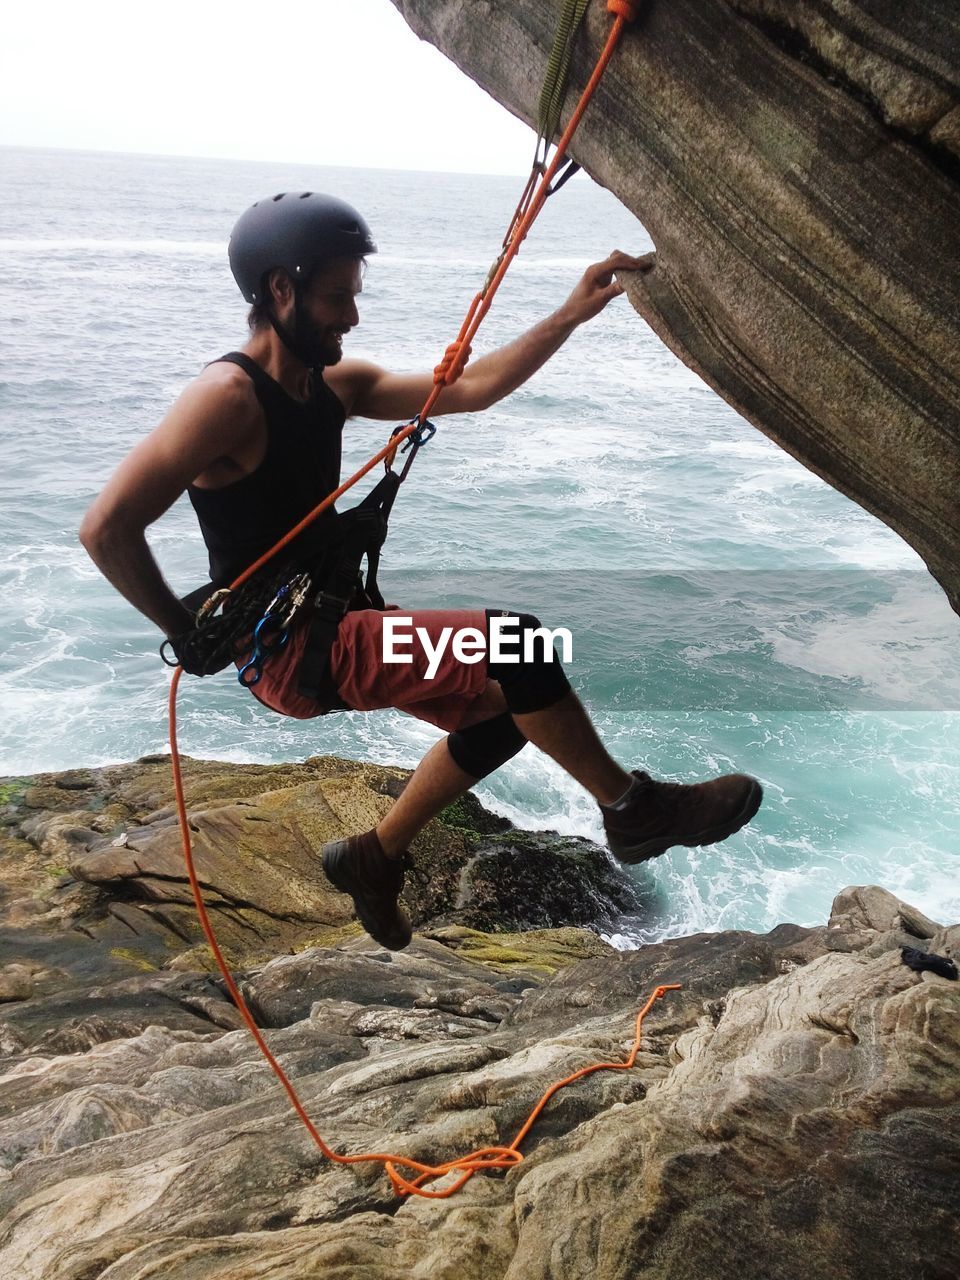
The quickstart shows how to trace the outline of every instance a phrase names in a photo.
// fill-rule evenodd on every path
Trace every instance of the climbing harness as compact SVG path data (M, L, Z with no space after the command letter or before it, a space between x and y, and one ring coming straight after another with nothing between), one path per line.
M252 654L240 675L241 683L252 685L259 679L264 661L286 644L290 625L314 585L323 581L312 602L311 638L315 662L301 667L300 682L323 693L331 638L357 590L382 601L376 583L376 571L390 509L418 451L436 432L428 417L442 390L460 377L469 358L472 340L490 307L500 283L548 196L571 176L570 165L555 183L572 137L628 23L635 19L640 0L605 0L614 21L599 58L549 162L545 158L559 119L574 34L587 6L587 0L565 0L541 104L540 135L531 176L512 219L500 253L469 308L458 335L434 371L434 384L420 413L408 423L395 429L386 445L302 519L230 584L210 597L199 611L196 641L200 665L208 639L211 664L233 654L240 635L252 637ZM169 692L170 745L176 803L189 881L201 926L228 990L246 1024L318 1148L327 1159L342 1164L381 1161L397 1194L443 1199L458 1190L480 1169L508 1169L524 1160L518 1148L547 1102L559 1089L597 1070L630 1070L639 1049L643 1019L655 1002L680 984L658 985L638 1014L633 1049L623 1062L593 1064L552 1085L543 1095L510 1145L483 1148L435 1167L401 1155L378 1153L339 1155L329 1147L311 1121L289 1079L270 1050L228 968L208 918L193 858L176 729L176 697L183 664L175 669ZM382 461L387 474L357 507L338 516L335 558L317 577L302 566L274 574L274 587L265 593L260 573L268 563L282 564L277 558L314 521ZM443 1190L428 1190L425 1184L452 1173L460 1175ZM398 450L409 453L401 473L392 470ZM359 580L360 561L367 555L367 582ZM246 600L241 590L246 584L252 584ZM252 602L269 600L265 610ZM400 1167L416 1176L406 1177Z
M377 580L380 552L386 536L388 516L402 477L388 466L385 475L357 507L337 514L330 527L323 554L304 566L297 557L276 567L268 563L238 587L217 589L200 607L193 628L172 640L165 640L159 652L166 665L184 667L199 675L213 674L236 662L239 682L249 688L259 683L265 663L287 645L292 624L309 619L308 635L298 674L300 692L321 702L330 710L342 705L327 674L331 648L342 618L351 608L385 608ZM210 590L209 586L184 598L184 604ZM365 578L361 566L365 557L368 565Z
M333 531L330 559L322 580L322 587L313 598L306 641L298 672L298 692L331 709L342 704L329 671L331 651L341 622L350 608L363 607L384 610L385 603L377 582L380 552L388 530L388 518L402 478L388 463L385 475L359 505L341 514ZM361 576L361 562L365 557L367 562L366 579Z
M318 700L331 710L341 705L335 687L327 677L330 654L340 623L349 609L386 607L377 582L380 553L388 531L388 518L397 493L418 448L430 440L437 430L431 422L411 421L416 428L399 449L411 453L401 473L393 471L391 456L385 459L385 476L355 508L336 513L326 533L323 556L314 555L305 566L299 556L278 568L268 562L237 589L222 588L210 594L212 583L182 599L187 606L203 599L193 628L160 646L161 657L169 666L183 666L199 676L216 673L235 662L239 665L238 681L247 688L259 683L266 660L286 646L292 624L310 615L310 624L298 674L299 693ZM366 577L360 567L366 558Z

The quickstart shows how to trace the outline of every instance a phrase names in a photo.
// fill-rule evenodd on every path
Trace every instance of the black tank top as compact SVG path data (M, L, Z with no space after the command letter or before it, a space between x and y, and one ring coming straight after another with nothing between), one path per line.
M254 472L224 487L211 490L190 485L187 491L198 518L209 556L211 581L218 586L229 584L340 484L341 442L345 413L342 403L318 375L314 375L312 400L304 403L294 399L249 356L234 351L213 362L232 362L248 373L265 414L268 435L265 456ZM320 559L335 515L332 507L298 537L283 555L307 566Z

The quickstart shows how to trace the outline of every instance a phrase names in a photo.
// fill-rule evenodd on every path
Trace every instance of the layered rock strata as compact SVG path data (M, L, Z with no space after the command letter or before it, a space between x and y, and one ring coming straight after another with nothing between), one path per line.
M652 1010L634 1070L596 1074L558 1095L523 1146L525 1161L506 1175L478 1175L451 1200L397 1200L378 1165L340 1167L323 1160L244 1031L178 1029L155 1021L139 1032L69 1052L14 1051L0 1063L0 1266L23 1280L229 1280L307 1276L483 1280L666 1277L896 1278L912 1274L943 1280L955 1274L960 1203L955 1176L960 1150L959 1018L956 984L903 967L897 946L906 935L894 901L878 890L859 898L857 927L846 925L843 902L825 930L782 927L769 935L703 935L644 950L587 959L545 980L509 981L426 938L393 956L360 939L279 959L245 975L245 991L316 1124L338 1151L390 1151L432 1163L512 1139L546 1085L596 1060L623 1059L643 994L664 978L684 982ZM145 975L100 992L121 999L156 982ZM922 942L941 951L957 946L956 926Z

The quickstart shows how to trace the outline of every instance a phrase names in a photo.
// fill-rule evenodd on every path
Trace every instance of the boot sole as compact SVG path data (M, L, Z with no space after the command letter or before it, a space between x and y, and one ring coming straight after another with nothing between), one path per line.
M737 832L755 816L762 802L763 792L760 783L755 780L740 811L726 823L699 833L687 840L656 838L636 844L611 850L618 861L630 864L637 864L658 856L675 846L692 847L702 847L721 842Z

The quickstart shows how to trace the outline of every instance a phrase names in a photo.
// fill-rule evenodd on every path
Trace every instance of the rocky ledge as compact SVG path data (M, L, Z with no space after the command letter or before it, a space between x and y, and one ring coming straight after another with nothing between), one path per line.
M376 818L404 778L403 772L322 758L297 766L187 765L188 801L204 891L247 1000L321 1134L340 1152L391 1151L433 1164L512 1139L547 1085L595 1061L622 1059L632 1043L637 1010L657 984L681 983L652 1007L633 1069L592 1075L556 1095L522 1146L523 1162L506 1172L480 1173L450 1200L397 1199L379 1164L343 1166L325 1161L274 1079L212 969L187 901L164 760L3 782L0 927L0 1268L20 1280L237 1280L408 1276L450 1280L696 1277L953 1279L960 1250L960 983L903 965L902 946L949 955L960 945L960 926L942 927L878 887L844 889L826 926L701 935L618 953L587 928L547 928L566 913L584 924L639 907L634 888L592 845L517 833L470 801L431 825L416 853L427 874L408 891L419 933L405 953L386 953L356 931L342 898L324 885L313 851L320 840Z

